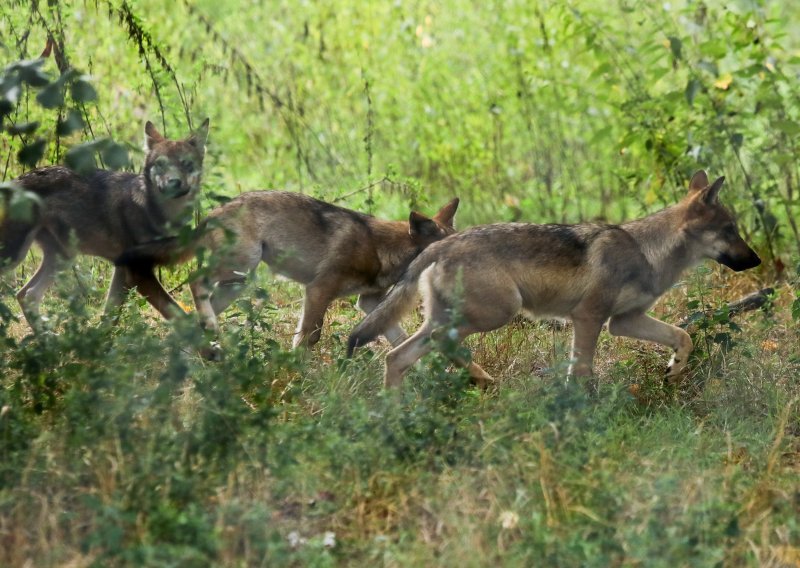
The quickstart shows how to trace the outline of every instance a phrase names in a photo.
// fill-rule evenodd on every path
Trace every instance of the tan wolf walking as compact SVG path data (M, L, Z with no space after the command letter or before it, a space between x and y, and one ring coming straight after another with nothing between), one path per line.
M165 139L149 120L145 126L145 144L147 152L143 174L99 170L83 175L62 166L39 167L20 176L14 183L39 197L32 220L26 221L4 217L0 223L0 270L10 270L22 261L34 241L42 248L43 258L37 271L16 296L32 329L38 327L40 303L45 292L55 279L61 262L79 253L115 260L126 250L138 244L169 235L190 219L199 190L209 122L207 118L200 127L186 139L176 141ZM135 272L116 266L108 293L105 308L107 314L120 305L129 289L135 287L166 318L181 310L160 284L151 270Z
M699 171L691 178L688 195L678 204L641 219L621 224L542 225L515 223L486 225L468 229L430 246L412 264L390 293L354 330L349 338L348 355L393 325L413 306L417 288L421 288L425 309L425 322L419 330L386 356L385 386L400 386L404 372L432 348L430 336L437 327L450 323L454 305L460 312L455 323L458 342L473 333L498 329L520 312L533 317L567 317L575 324L569 373L580 376L591 375L597 340L604 322L609 321L609 333L660 343L675 350L666 373L671 380L683 370L693 346L689 335L681 329L647 316L646 311L677 281L682 271L708 257L738 272L761 264L758 255L740 238L734 218L717 198L725 178L721 177L710 185L705 171ZM470 376L480 384L493 379L475 363L469 365Z
M152 263L158 264L184 262L203 249L212 253L212 262L190 286L203 327L218 333L217 315L226 309L241 292L247 275L263 260L274 272L305 285L304 308L292 345L311 346L318 342L327 308L335 298L359 294L358 306L367 313L375 307L386 292L401 276L414 258L429 245L454 232L454 218L459 202L457 198L449 202L432 219L412 211L407 222L382 220L297 193L281 191L254 191L242 194L212 211L190 245L182 246L173 238L133 248L116 261L135 272L140 269L146 272ZM391 325L381 331L391 343L397 344L407 337L399 325Z

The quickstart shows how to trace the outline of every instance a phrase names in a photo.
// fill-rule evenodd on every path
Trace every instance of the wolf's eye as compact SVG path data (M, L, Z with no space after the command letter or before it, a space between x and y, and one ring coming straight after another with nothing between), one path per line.
M194 170L194 161L186 159L183 159L180 164L182 169L186 171L190 171Z
M162 171L166 169L169 163L169 159L163 156L160 156L160 157L156 159L154 163L154 167Z

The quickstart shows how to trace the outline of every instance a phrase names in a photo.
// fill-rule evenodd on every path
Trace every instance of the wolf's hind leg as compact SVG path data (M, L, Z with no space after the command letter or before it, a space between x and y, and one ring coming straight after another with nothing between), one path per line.
M572 316L574 328L571 355L571 362L567 373L571 376L583 377L591 376L593 372L593 360L595 355L598 338L603 324L603 320L591 317Z
M219 282L211 294L211 304L214 314L218 315L227 309L234 300L240 295L246 284L246 279L243 275Z
M467 368L472 383L482 389L485 389L497 380L489 374L477 364L472 361L467 363L466 359L458 358L453 358L453 363L462 368Z
M19 291L16 296L25 317L29 325L34 331L38 330L40 317L39 308L44 294L54 281L57 273L59 261L58 247L52 243L45 236L40 242L43 253L43 257L41 263L33 277Z
M373 294L360 294L358 301L358 307L367 314L374 310L385 296L385 293L377 293ZM409 337L398 323L393 323L384 333L384 337L390 342L393 347L397 346Z
M677 327L658 320L644 314L628 314L611 318L609 325L609 332L613 335L621 335L654 342L673 348L674 353L668 366L666 375L668 380L673 381L683 370L687 363L688 357L693 348L692 341L688 333Z
M401 385L404 373L418 360L432 349L430 338L433 326L430 320L426 320L422 327L410 337L387 354L385 362L384 388L395 388Z

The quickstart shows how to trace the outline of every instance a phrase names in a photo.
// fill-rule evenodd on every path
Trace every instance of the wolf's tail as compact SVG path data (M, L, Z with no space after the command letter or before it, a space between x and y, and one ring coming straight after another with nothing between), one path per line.
M161 266L181 263L184 256L191 256L191 247L181 244L180 239L174 236L161 238L139 244L127 249L113 261L118 266Z
M202 224L189 234L183 234L179 236L168 236L137 244L127 249L113 261L118 266L141 267L166 266L184 263L191 259L195 255L205 233L206 225Z
M436 251L429 247L410 264L401 278L393 287L389 293L372 312L367 315L354 329L351 333L348 340L347 356L351 357L355 349L372 341L382 334L393 324L399 320L413 307L419 285L419 279L423 271L437 260Z

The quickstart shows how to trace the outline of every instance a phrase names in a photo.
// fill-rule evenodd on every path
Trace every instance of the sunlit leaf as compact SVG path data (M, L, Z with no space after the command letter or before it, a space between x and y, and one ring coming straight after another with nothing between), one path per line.
M727 73L715 81L713 85L716 89L727 90L730 86L733 80L732 74Z

